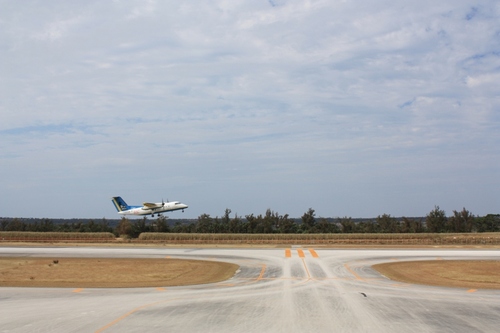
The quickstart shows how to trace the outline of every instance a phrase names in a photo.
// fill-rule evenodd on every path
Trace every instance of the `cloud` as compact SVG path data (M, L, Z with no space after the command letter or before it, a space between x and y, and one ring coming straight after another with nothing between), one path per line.
M122 1L12 6L0 15L0 38L4 68L0 98L0 150L8 162L0 168L1 173L12 173L27 181L23 186L9 185L13 190L8 207L15 207L33 181L32 193L41 193L49 184L62 193L82 193L97 208L95 215L115 216L110 204L97 198L94 193L131 194L133 200L171 195L191 205L185 216L194 217L202 213L219 214L227 207L240 214L262 212L269 208L298 217L311 206L322 216L375 216L382 213L423 215L436 204L446 208L441 199L457 210L471 202L481 211L492 210L475 199L477 184L482 184L487 195L497 195L494 165L498 165L498 96L499 72L498 6L492 0L479 5L469 1L414 2L284 1L254 2L217 1L184 3ZM452 188L460 182L472 193L459 198L441 188ZM92 214L77 207L63 214ZM23 175L36 173L36 167L43 169L38 180ZM370 200L386 192L387 203ZM28 214L59 214L47 209ZM410 201L401 193L412 193ZM442 197L428 195L442 192Z
M72 18L59 20L51 22L45 24L41 31L34 33L35 38L44 41L54 41L65 37L70 35L72 29L76 26L82 21L81 17L76 17Z
M499 83L500 83L500 72L498 73L493 73L483 74L471 77L466 77L466 82L469 87L474 88L486 85L489 86L495 85Z

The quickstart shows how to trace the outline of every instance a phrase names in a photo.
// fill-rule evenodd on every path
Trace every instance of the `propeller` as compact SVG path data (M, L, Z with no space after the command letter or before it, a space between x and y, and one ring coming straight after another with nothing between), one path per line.
M164 207L165 203L162 197L162 207ZM168 200L167 201L168 203Z

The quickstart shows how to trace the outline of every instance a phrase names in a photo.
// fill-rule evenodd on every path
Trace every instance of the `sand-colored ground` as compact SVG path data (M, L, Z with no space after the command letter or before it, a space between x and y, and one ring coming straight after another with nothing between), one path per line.
M38 258L28 257L24 258L16 257L12 258L2 257L0 261L0 286L27 287L64 287L81 288L104 287L158 287L200 284L218 282L231 278L239 267L234 264L212 261L169 259L128 259L84 258Z
M239 267L234 264L212 261L169 259L122 259L100 258L66 258L0 257L0 286L25 287L65 287L80 288L103 287L162 287L198 284L218 282L231 278ZM375 265L372 267L390 279L410 283L476 289L500 289L500 261L438 260L423 261L394 262Z
M500 261L468 260L430 260L428 261L414 261L396 262L379 264L372 266L380 273L393 280L409 283L462 288L479 289L500 289Z

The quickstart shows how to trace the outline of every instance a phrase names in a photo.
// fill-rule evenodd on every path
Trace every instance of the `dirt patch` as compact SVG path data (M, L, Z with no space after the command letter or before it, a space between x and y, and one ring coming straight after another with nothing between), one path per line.
M412 261L388 263L373 265L372 267L387 277L393 280L409 283L451 287L478 289L500 289L500 261L486 260L430 260L428 261Z
M1 257L0 262L0 286L21 287L58 287L89 288L142 287L155 287L178 286L219 282L231 278L239 267L235 264L213 261L170 259L125 259L103 258L37 258L29 257L23 258Z

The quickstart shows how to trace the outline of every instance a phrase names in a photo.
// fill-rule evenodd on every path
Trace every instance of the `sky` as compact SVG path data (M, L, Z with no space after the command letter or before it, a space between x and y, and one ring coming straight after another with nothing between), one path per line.
M196 218L203 214L222 217L226 209L239 216L265 214L267 208L279 214L300 217L312 207L318 217L426 216L437 205L449 215L464 208L478 216L500 212L500 2L493 0L398 1L268 0L156 1L152 0L20 1L0 1L0 216L46 218L119 218L110 197L121 195L128 204L178 200L190 206L186 211L167 214L169 218Z

